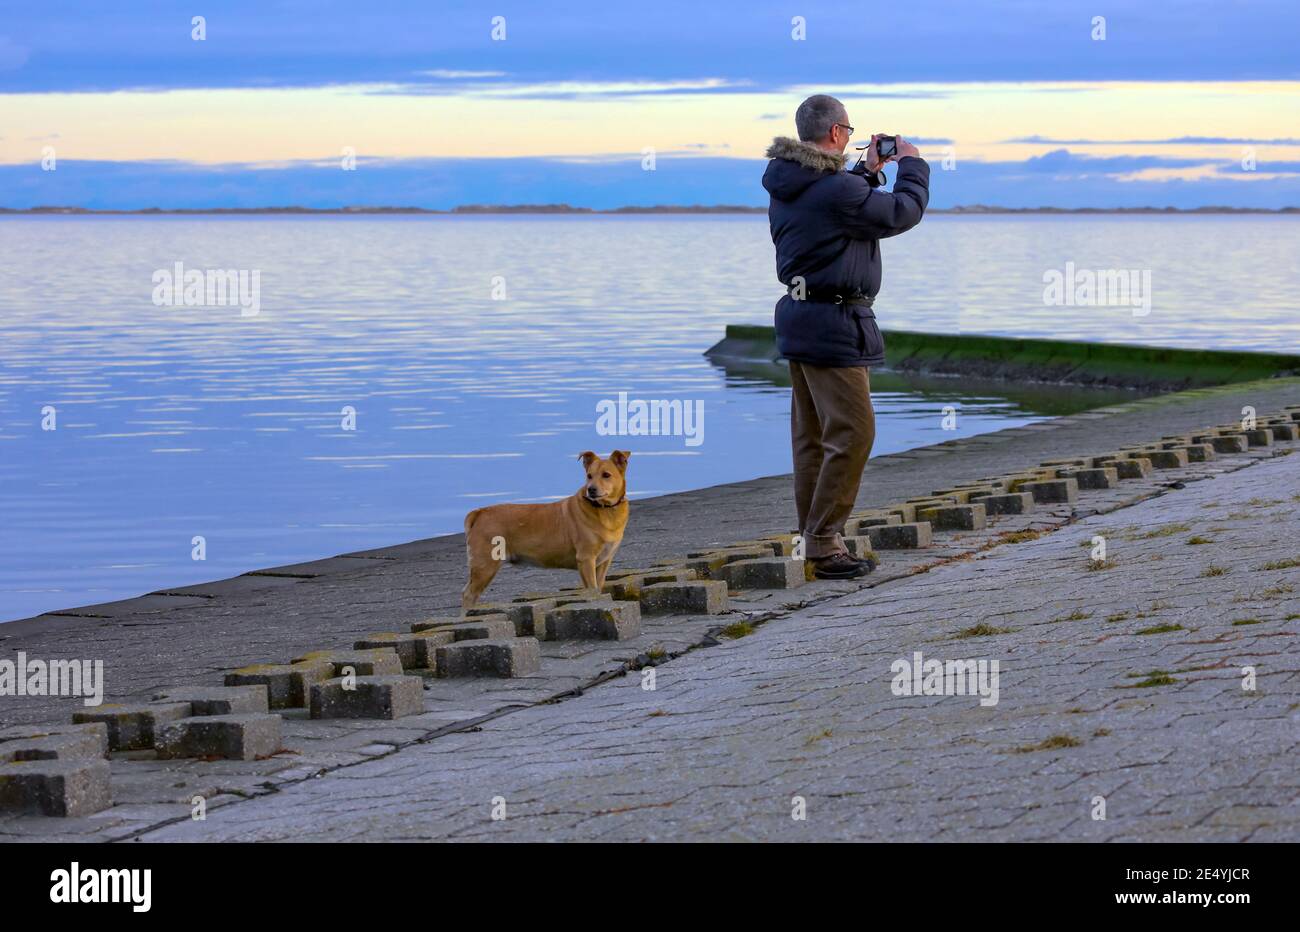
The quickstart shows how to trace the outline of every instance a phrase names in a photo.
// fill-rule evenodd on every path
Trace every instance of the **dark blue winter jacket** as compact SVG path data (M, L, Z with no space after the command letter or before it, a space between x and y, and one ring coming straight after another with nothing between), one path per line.
M801 277L808 294L859 292L874 298L881 287L879 240L909 230L920 222L928 202L929 165L918 156L900 159L893 194L879 189L867 176L844 170L844 155L835 156L808 143L780 136L768 150L769 163L762 181L770 195L769 218L779 280L789 288ZM776 304L775 321L778 351L787 359L829 367L878 366L884 361L884 344L871 307L796 299L786 294Z

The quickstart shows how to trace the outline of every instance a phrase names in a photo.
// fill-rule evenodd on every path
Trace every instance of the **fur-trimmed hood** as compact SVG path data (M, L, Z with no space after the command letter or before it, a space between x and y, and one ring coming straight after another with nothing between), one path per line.
M766 152L770 161L763 178L763 186L775 198L786 201L793 200L812 184L827 175L841 171L845 164L845 156L828 153L809 143L786 137L777 137Z
M842 170L846 162L846 156L842 154L837 155L829 153L810 143L787 137L776 137L765 155L770 159L783 159L795 162L814 171L831 172Z

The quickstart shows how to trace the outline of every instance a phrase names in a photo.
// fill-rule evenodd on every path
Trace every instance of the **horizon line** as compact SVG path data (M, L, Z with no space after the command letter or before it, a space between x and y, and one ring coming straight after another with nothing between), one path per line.
M389 214L463 216L513 214L555 215L698 214L766 214L768 207L753 205L661 205L647 206L627 205L614 208L593 208L560 203L552 204L485 205L479 204L462 205L448 209L378 205L369 206L309 207L294 205L252 207L142 208L101 209L77 206L45 205L27 208L0 207L0 215L124 215L131 216L229 214L246 215L269 214L331 215L338 214L374 215ZM930 214L1014 214L1037 213L1068 214L1118 213L1165 214L1300 214L1300 205L1272 208L1211 205L1196 207L1149 206L1129 207L1058 207L1047 205L1032 207L1005 207L996 205L975 204L926 210Z

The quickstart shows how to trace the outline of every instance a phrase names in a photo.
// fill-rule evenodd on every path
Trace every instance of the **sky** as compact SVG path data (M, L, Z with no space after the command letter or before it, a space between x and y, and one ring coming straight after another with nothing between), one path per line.
M767 0L633 3L273 0L123 3L0 0L0 207L75 205L100 209L384 205L446 209L465 204L565 203L595 208L663 204L767 204L759 180L771 138L793 134L793 111L809 93L831 93L845 101L857 141L881 131L913 139L933 166L932 207L984 204L1014 207L1300 206L1300 7L1294 0L1089 0L867 4Z

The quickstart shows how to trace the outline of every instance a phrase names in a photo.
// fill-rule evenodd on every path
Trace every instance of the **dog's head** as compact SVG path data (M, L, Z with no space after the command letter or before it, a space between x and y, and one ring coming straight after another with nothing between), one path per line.
M582 494L591 502L608 506L616 504L623 499L626 489L625 475L630 452L614 450L606 460L591 451L584 452L578 456L583 464L586 474L586 483Z

